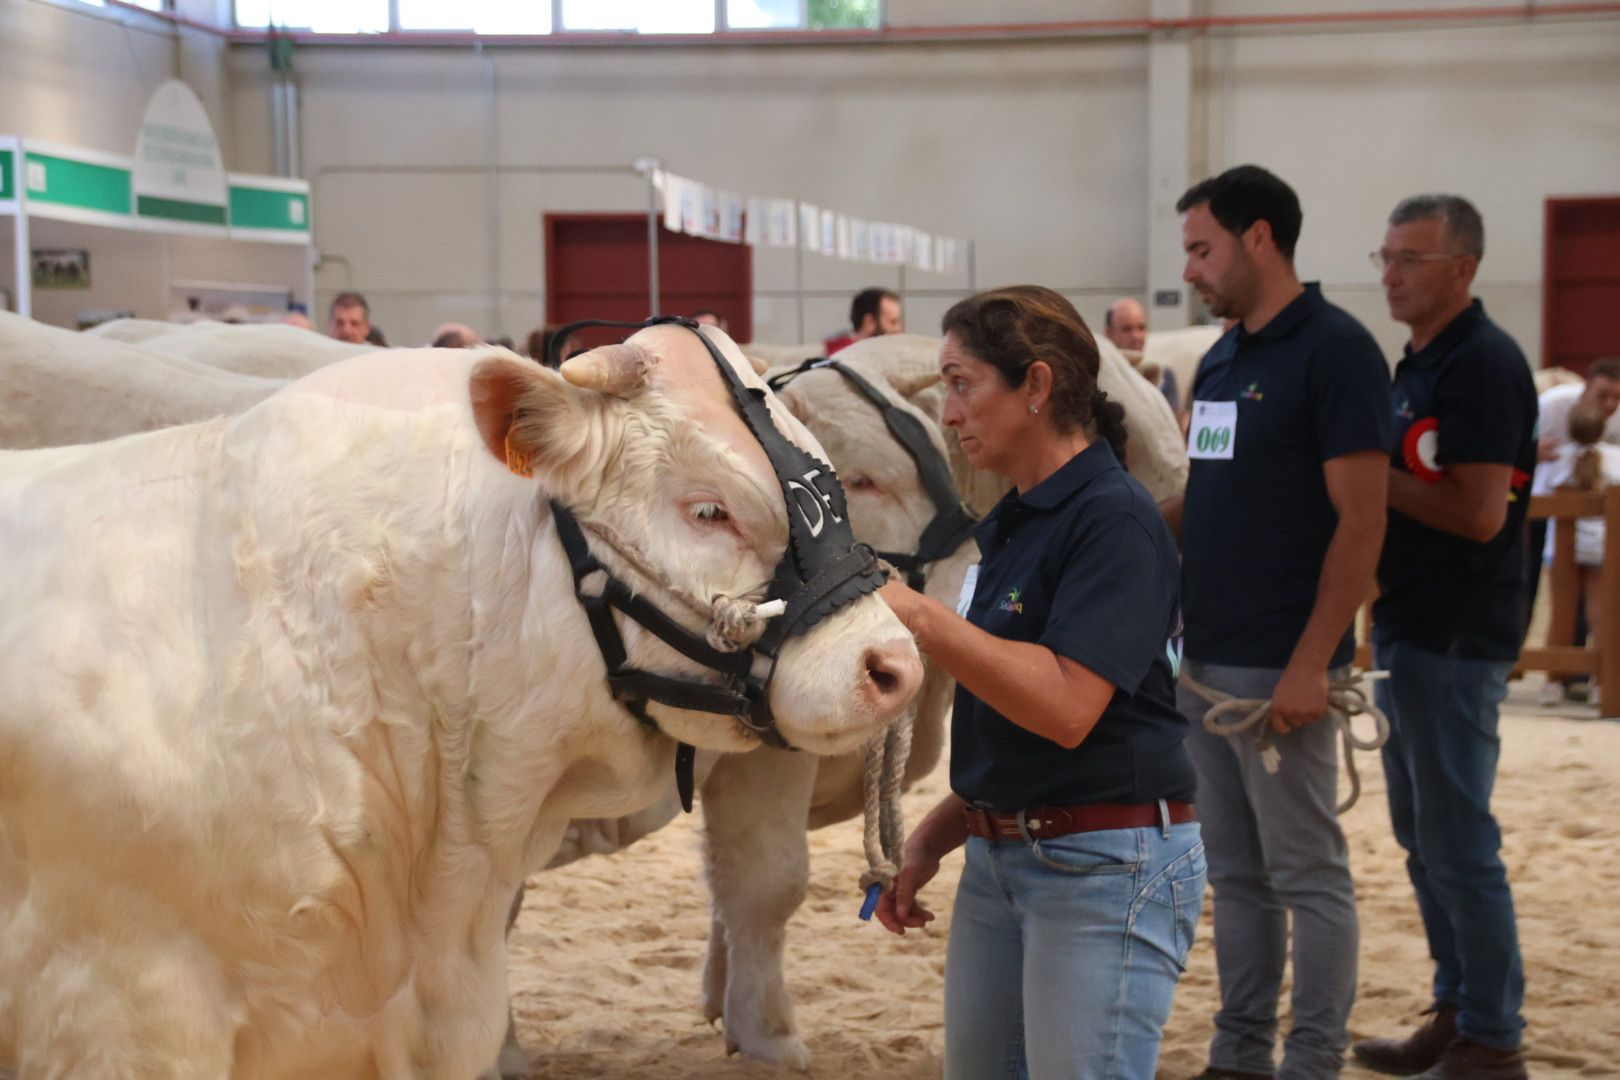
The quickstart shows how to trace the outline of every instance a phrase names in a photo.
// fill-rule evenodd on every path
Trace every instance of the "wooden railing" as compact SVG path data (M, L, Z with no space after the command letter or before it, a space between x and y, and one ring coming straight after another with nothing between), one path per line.
M1585 647L1573 644L1581 593L1580 574L1575 557L1575 520L1598 517L1607 522L1603 563L1606 568L1620 567L1620 486L1601 493L1560 492L1532 498L1528 514L1529 519L1551 519L1563 524L1556 529L1553 560L1549 573L1548 589L1551 608L1545 645L1526 645L1520 653L1516 674L1532 671L1546 672L1550 679L1582 674L1596 677L1600 692L1599 707L1602 717L1620 717L1620 591L1614 587L1620 571L1611 569L1603 590L1604 600L1591 627L1592 643ZM1371 599L1358 617L1357 665L1371 669Z

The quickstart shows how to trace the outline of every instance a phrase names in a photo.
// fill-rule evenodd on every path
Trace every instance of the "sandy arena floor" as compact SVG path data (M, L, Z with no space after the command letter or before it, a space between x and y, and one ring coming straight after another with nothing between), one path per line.
M723 1036L700 1018L700 976L709 922L697 830L684 819L617 856L589 858L534 880L513 940L512 985L521 1038L533 1055L536 1080L686 1080L803 1075L724 1055ZM1620 821L1608 808L1620 784L1620 725L1579 706L1545 710L1534 703L1539 677L1515 685L1503 723L1504 749L1495 804L1503 829L1528 977L1528 1052L1537 1078L1620 1076ZM953 857L926 893L942 916L933 930L901 939L857 920L856 880L863 866L858 821L813 833L811 893L789 928L788 975L801 1031L815 1056L811 1076L840 1080L917 1080L939 1076L944 932L961 856ZM1389 832L1381 772L1374 754L1360 756L1365 787L1362 801L1347 814L1362 921L1360 997L1351 1025L1356 1036L1404 1030L1427 1003L1429 962L1401 856ZM1202 1068L1216 994L1207 905L1205 919L1164 1040L1160 1078L1191 1077ZM943 767L906 798L907 820L914 820L946 789ZM1345 1077L1374 1076L1352 1066Z

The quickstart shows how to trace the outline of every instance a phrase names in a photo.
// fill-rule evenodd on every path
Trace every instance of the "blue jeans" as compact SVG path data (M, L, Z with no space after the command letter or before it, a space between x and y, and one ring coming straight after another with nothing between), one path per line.
M1347 1025L1356 994L1359 929L1346 840L1337 819L1338 733L1332 723L1318 722L1269 738L1282 758L1275 774L1264 769L1256 735L1228 737L1207 732L1202 724L1210 703L1181 686L1176 703L1190 723L1187 745L1198 775L1198 797L1214 893L1214 945L1221 998L1208 1062L1216 1068L1279 1076L1279 1080L1318 1080L1339 1075L1349 1040ZM1205 686L1243 698L1269 700L1283 669L1205 664L1187 659L1186 672ZM1292 952L1292 1026L1284 1042L1281 1068L1274 1068L1279 996Z
M1037 842L967 840L966 863L956 896L946 964L944 1077L952 1080L1152 1080L1162 1032L1194 936L1207 876L1198 823L1171 826L1086 832Z
M1426 651L1402 642L1375 641L1375 662L1392 676L1377 688L1378 702L1391 721L1390 739L1382 750L1394 836L1408 854L1407 865L1435 965L1434 1000L1457 1007L1459 1033L1485 1046L1506 1049L1518 1046L1522 1031L1523 972L1511 893L1500 855L1500 831L1489 807L1499 753L1498 710L1513 662L1472 660Z

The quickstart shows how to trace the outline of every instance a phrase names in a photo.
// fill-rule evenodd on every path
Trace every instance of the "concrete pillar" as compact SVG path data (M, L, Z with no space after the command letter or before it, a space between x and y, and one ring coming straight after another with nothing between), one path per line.
M1149 43L1148 124L1149 243L1147 288L1150 327L1168 329L1189 325L1192 312L1187 287L1180 278L1184 263L1179 218L1174 203L1191 183L1193 39L1191 30L1159 30L1152 33ZM1159 20L1177 20L1191 17L1192 0L1152 0L1152 16Z

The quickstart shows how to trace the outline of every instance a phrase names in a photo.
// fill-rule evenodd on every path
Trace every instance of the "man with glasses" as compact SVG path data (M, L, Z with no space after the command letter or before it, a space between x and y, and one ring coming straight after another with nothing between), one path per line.
M1381 594L1374 607L1375 662L1391 676L1376 691L1392 727L1383 753L1393 830L1404 850L1436 972L1428 1018L1409 1038L1358 1041L1353 1052L1362 1063L1383 1072L1441 1080L1519 1080L1527 1075L1521 1052L1523 977L1510 889L1500 854L1500 831L1488 807L1498 759L1497 713L1520 648L1524 591L1524 523L1536 459L1537 398L1528 365L1517 345L1489 319L1470 289L1483 253L1483 222L1473 205L1455 195L1419 195L1400 201L1390 216L1383 246L1375 253L1392 317L1412 330L1394 384L1396 440L1389 474L1387 535L1377 573Z
M1197 682L1178 691L1178 708L1187 718L1214 901L1215 950L1221 997L1205 1080L1320 1080L1338 1075L1349 1040L1346 1026L1356 990L1358 927L1346 842L1337 820L1337 740L1333 725L1322 722L1330 678L1347 673L1354 651L1352 619L1370 591L1384 526L1390 408L1388 367L1369 331L1297 276L1292 260L1303 217L1295 191L1264 168L1240 166L1192 187L1178 202L1187 259L1184 274L1216 316L1238 320L1202 359L1194 380L1187 494L1162 507L1183 543L1184 675ZM1268 731L1227 738L1205 730L1206 690L1272 702ZM1292 1020L1279 1069L1274 1065L1278 1002L1291 950L1293 967Z

